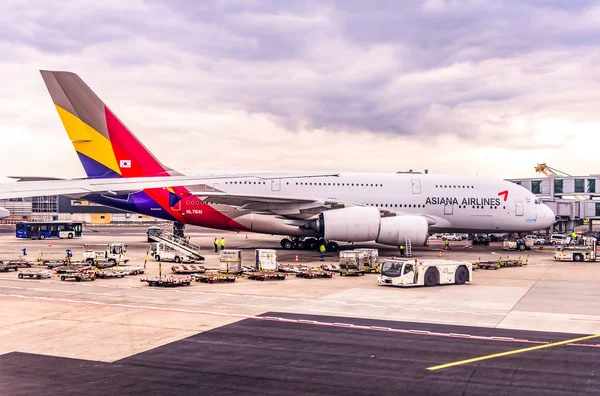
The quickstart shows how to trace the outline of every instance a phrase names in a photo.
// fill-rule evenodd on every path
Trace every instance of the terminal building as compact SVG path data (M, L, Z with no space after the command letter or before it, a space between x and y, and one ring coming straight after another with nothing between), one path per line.
M593 230L593 220L600 220L600 175L578 176L570 176L551 175L542 177L508 180L529 190L553 210L557 218L554 229L560 232L564 232L585 224L589 226L589 231Z
M42 196L20 199L0 200L0 206L8 210L11 215L4 219L0 220L3 223L15 223L19 221L78 221L93 224L124 223L144 223L163 222L163 220L156 218L128 212L94 203L86 200L72 198L64 196Z

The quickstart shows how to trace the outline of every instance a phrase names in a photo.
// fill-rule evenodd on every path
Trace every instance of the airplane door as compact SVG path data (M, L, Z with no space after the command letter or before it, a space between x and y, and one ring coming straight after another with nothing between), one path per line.
M522 201L516 201L515 204L515 215L518 216L523 216L524 212L523 209L523 205Z
M444 207L444 215L452 215L453 213L453 204L445 204Z
M412 190L413 194L421 194L421 189L420 180L418 179L412 179L411 182L412 186Z
M281 180L279 179L275 179L271 180L271 185L272 191L280 191L281 187Z

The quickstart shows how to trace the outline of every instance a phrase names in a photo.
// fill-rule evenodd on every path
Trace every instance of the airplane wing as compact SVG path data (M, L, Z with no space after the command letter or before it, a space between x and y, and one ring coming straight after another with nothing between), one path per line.
M0 199L22 198L35 196L64 195L74 196L101 193L117 194L130 193L152 188L180 187L187 187L205 185L211 182L225 179L245 177L268 180L282 177L280 176L264 174L259 176L255 174L233 174L218 176L176 176L154 177L124 178L84 179L58 180L42 180L7 183L0 183ZM317 174L310 174L306 177L317 177Z
M193 195L203 198L204 201L213 204L224 204L234 206L240 211L245 211L255 213L278 215L288 218L297 219L306 219L318 214L326 210L336 209L353 206L365 206L357 203L342 201L335 198L319 199L295 197L275 196L263 195L259 196L248 194L233 194L221 192L204 192L194 192ZM385 216L388 215L395 215L396 212L380 208L381 213Z

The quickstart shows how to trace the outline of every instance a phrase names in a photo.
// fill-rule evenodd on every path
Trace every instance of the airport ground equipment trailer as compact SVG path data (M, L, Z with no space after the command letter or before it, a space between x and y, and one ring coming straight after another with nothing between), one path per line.
M339 272L340 271L340 267L338 264L334 263L325 263L320 266L321 269L325 271L335 272Z
M554 259L558 261L573 261L577 262L590 261L597 261L597 242L596 238L590 237L582 237L574 242L571 238L566 238L565 244L559 246L555 252Z
M221 282L235 282L237 278L234 274L214 273L207 273L203 274L196 274L192 275L193 279L198 282L207 283L211 284Z
M21 279L27 278L32 279L41 279L49 278L53 277L51 271L46 270L34 269L27 269L20 272L19 271L18 278Z
M531 239L518 239L514 240L508 240L503 242L503 250L512 251L522 251L531 250L534 246L534 241Z
M122 272L126 275L135 275L144 274L146 270L142 267L126 266L119 266L118 270Z
M271 271L255 271L246 274L247 278L251 280L257 280L261 281L270 280L285 280L287 276L287 274L286 273Z
M102 279L109 278L122 278L129 274L127 274L127 272L115 269L116 268L108 268L110 269L105 269L99 270L95 272L96 276L96 278Z
M54 272L58 274L62 274L75 273L91 271L93 272L94 268L93 266L81 265L69 265L65 266L62 266L54 268Z
M379 258L378 253L378 249L354 249L358 256L358 260L362 261L365 272L372 272L374 273L379 272L379 264L378 262Z
M177 278L173 277L153 277L151 278L141 278L140 281L143 282L147 282L149 286L164 287L169 287L188 286L191 284L192 278L190 277L181 277Z
M339 275L342 276L347 276L356 275L354 276L364 275L364 263L359 257L358 252L354 250L350 251L340 251L339 256L339 268L340 266Z
M126 255L126 249L127 245L123 243L114 242L109 244L84 244L83 259L89 265L95 265L102 267L113 266L121 263L125 263L129 261ZM101 266L97 264L102 263Z
M378 284L383 285L407 287L418 286L431 286L449 284L463 284L472 280L472 264L468 262L460 261L436 259L424 260L399 260L387 259L382 263L381 272L377 280Z
M11 260L9 261L0 261L0 272L7 272L11 270L17 271L21 268L29 268L33 265L29 262L24 260Z
M219 258L219 272L227 274L242 274L243 271L242 266L242 250L237 250L225 249L220 251Z
M303 269L296 273L296 277L308 279L319 278L332 278L333 276L333 272L317 269Z
M60 280L63 281L70 280L74 280L78 282L83 280L87 280L94 281L96 277L93 271L82 271L78 272L64 273L60 275Z
M171 271L176 274L191 274L202 273L206 272L206 268L204 266L198 265L188 265L183 264L179 265L175 265L171 267Z
M195 244L185 237L166 232L163 232L159 234L148 234L148 238L158 243L162 243L163 248L178 252L183 256L184 256L197 261L203 261L204 257L200 253L200 245ZM151 255L156 256L152 251ZM161 260L162 257L158 256ZM157 261L161 261L158 258Z
M496 260L481 261L481 259L478 260L473 267L475 269L484 269L488 270L489 269L496 270L501 268L501 264L500 263L501 259L499 258L500 259Z

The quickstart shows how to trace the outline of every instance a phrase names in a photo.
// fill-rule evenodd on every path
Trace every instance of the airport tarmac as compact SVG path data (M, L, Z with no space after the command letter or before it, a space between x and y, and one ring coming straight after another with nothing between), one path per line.
M0 330L0 387L10 394L105 393L194 394L367 394L371 393L440 394L540 394L593 394L600 384L594 374L600 367L600 338L554 346L550 343L600 334L600 266L596 263L555 263L549 248L530 252L528 266L476 271L471 285L402 289L377 286L374 275L311 280L290 277L284 281L257 282L242 278L234 283L214 284L194 283L188 287L166 289L149 287L136 276L87 282L62 282L56 278L41 280L18 279L14 272L0 273L0 305L4 315ZM32 257L39 251L58 256L71 247L75 259L80 258L83 243L126 242L132 265L142 265L149 244L145 241L145 228L108 226L87 228L83 239L43 241L17 240L12 226L0 226L0 258L14 256L25 246ZM225 236L228 248L242 248L245 259L252 262L254 248L277 248L280 262L294 264L297 253L301 264L319 265L318 253L305 251L285 251L278 246L280 238L262 235L229 233L190 227L185 231L192 241L205 246L206 267L217 267L219 256L212 251L213 238ZM452 243L452 251L442 253L444 258L474 261L497 259L499 255L516 259L520 253L502 251L499 245L472 248L467 241ZM432 371L427 367L539 345L548 347ZM432 240L429 247L412 249L416 258L436 258L442 243ZM159 265L151 259L147 264L147 275L157 275ZM399 253L396 249L379 246L381 258ZM337 262L337 254L328 254L326 261ZM165 264L162 271L169 272L170 264Z

